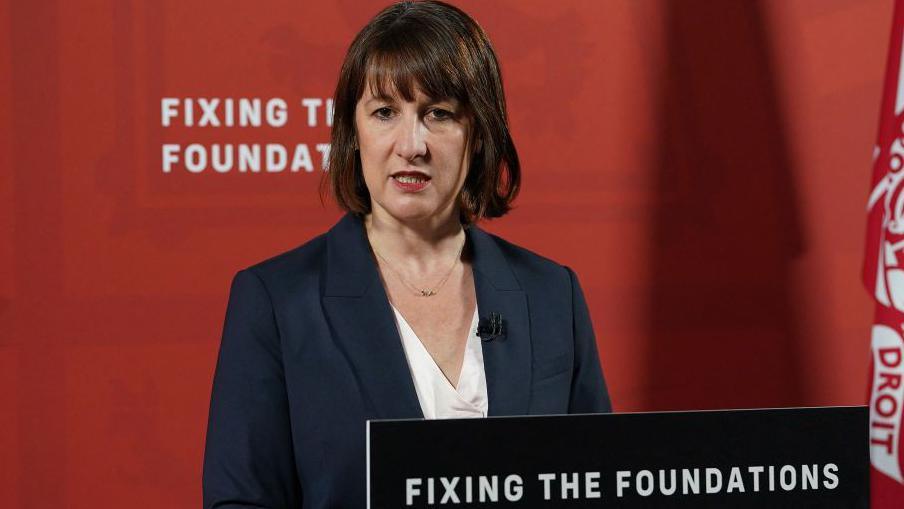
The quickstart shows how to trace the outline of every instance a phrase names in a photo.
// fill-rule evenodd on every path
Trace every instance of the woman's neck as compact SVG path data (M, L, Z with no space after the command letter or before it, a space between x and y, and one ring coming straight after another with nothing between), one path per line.
M371 246L381 255L396 264L404 266L413 272L430 272L434 270L447 267L449 261L462 247L464 233L456 210L445 219L433 218L421 221L402 221L387 213L375 210L364 217L364 223Z

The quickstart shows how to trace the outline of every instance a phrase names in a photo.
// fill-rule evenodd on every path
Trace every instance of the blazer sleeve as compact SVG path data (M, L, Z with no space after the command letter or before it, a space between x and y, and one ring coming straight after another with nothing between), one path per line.
M569 413L608 413L612 411L611 404L601 367L593 328L584 296L576 275L569 267L565 267L569 274L572 292L573 320L573 335L575 343L574 369L569 404Z
M301 492L296 473L292 443L287 395L279 335L271 299L261 279L249 269L238 272L232 283L221 344L213 381L202 478L203 504L205 509L276 508L301 508Z

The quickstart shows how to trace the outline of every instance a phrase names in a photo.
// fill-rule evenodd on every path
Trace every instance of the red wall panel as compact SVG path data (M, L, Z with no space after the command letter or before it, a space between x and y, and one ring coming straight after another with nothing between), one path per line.
M11 507L196 507L200 501L200 468L209 391L230 278L238 269L304 242L329 227L340 216L334 205L318 200L319 158L315 146L329 139L323 116L310 128L301 98L330 98L339 63L352 36L384 2L341 0L329 3L82 0L78 2L36 1L0 3L0 22L6 34L0 45L0 259L0 426L0 490ZM514 212L483 227L576 269L587 296L615 406L620 411L864 403L870 302L859 282L866 200L892 3L881 0L724 2L648 0L458 2L486 28L502 61L513 131L524 165L524 189ZM163 145L307 144L316 170L271 172L163 171ZM161 124L161 99L166 98L284 98L289 118L282 127L210 127Z

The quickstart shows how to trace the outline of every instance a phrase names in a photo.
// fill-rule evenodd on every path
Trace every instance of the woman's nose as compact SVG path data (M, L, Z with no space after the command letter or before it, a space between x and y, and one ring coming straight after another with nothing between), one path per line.
M426 145L426 128L419 115L403 115L398 127L396 142L396 151L399 156L409 161L422 156L426 155L427 150Z

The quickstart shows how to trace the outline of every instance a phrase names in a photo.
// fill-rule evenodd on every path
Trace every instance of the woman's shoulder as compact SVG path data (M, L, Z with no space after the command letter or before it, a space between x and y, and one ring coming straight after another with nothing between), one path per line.
M523 246L516 244L497 235L481 230L498 248L515 274L516 279L523 285L532 286L543 286L551 284L563 284L570 288L573 271L567 266Z
M325 259L326 247L326 233L322 233L293 248L247 266L239 272L249 272L255 275L271 291L280 288L286 289L299 286L309 286L310 282L317 280Z

